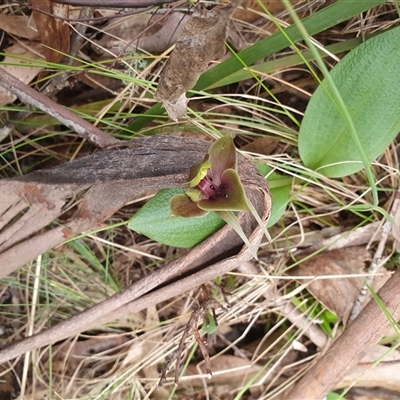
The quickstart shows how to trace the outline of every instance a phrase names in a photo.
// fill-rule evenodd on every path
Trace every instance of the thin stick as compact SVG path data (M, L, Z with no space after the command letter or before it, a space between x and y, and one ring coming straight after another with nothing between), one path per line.
M69 128L76 132L80 136L100 148L104 148L112 144L119 142L119 140L108 135L99 129L70 111L38 92L26 85L9 73L2 69L0 75L0 85L15 94L23 103L31 105L52 116Z
M349 319L350 322L354 320L358 315L361 311L362 305L368 292L368 287L371 286L373 280L379 266L381 265L383 253L390 233L392 229L392 223L387 219L381 227L381 238L378 244L377 249L374 256L369 268L368 273L363 286L356 300ZM400 204L400 191L398 190L395 196L395 199L392 206L390 214L391 217L394 218L399 208Z
M131 8L140 8L152 6L158 6L175 2L177 0L103 0L100 2L97 0L57 0L57 3L70 5L75 6L82 6L97 7L95 8L102 7Z

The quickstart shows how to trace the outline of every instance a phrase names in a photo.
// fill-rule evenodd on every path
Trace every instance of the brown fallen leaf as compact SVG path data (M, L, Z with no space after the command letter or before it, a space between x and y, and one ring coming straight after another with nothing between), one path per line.
M15 381L12 370L8 369L5 365L0 365L0 399L5 399L3 400L15 398L13 397L14 393L16 392Z
M61 4L48 0L31 0L31 4L33 9L33 14L40 38L41 43L45 46L43 51L48 62L59 62L65 54L68 54L70 49L70 28L68 24L60 18L68 18L68 5Z
M3 52L7 54L3 60L4 64L10 63L15 65L2 65L0 68L10 73L24 83L29 84L42 69L43 68L31 65L33 62L26 60L29 59L40 59L40 52L43 48L40 44L32 42L23 42L21 43L17 43L6 49ZM14 102L16 100L17 96L0 86L0 107Z
M149 13L134 14L126 17L111 20L102 30L104 36L100 39L94 41L92 46L96 52L101 51L102 53L106 49L118 55L125 44L133 40L132 47L140 49L151 54L164 52L171 46L175 44L185 25L189 17L185 14L181 12L173 12L166 15L160 15ZM109 58L109 54L105 52L105 56Z
M248 152L251 152L264 155L269 155L273 154L274 150L278 147L279 143L280 142L275 139L267 137L259 137L261 138L256 138L254 141L247 144L241 147L240 150Z
M259 1L254 1L246 2L244 7L236 10L233 16L236 20L244 21L249 22L253 22L262 18L262 14L261 16L260 13L264 13L263 7L259 4L261 3L267 8L270 13L275 14L285 11L286 7L282 1L270 0L263 0ZM301 3L299 0L289 0L294 5Z
M26 15L0 14L0 28L4 31L11 35L14 35L20 38L31 40L38 40L39 37L36 26L32 18Z
M347 321L355 301L362 287L362 278L353 277L346 277L338 280L341 275L360 274L365 266L364 262L370 259L370 253L363 247L350 247L348 248L321 253L302 263L298 266L288 271L288 274L294 277L299 276L332 276L332 279L318 279L310 280L307 289L312 293L314 297L340 318L345 325ZM302 279L302 283L308 282Z
M194 87L199 77L208 67L211 61L221 58L225 52L225 41L230 18L235 8L240 4L241 0L235 0L227 5L218 5L210 10L200 3L196 5L193 15L188 19L172 53L161 74L157 90L155 94L155 99L162 102L164 107L172 120L177 121L178 117L186 115L186 108L187 100L185 95L186 91Z

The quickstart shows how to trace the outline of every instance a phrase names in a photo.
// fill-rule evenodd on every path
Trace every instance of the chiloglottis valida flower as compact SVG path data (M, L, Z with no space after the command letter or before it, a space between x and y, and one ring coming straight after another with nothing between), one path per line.
M171 198L170 203L170 210L172 215L186 217L202 217L212 210L232 226L232 227L256 256L255 252L237 220L234 212L245 211L250 211L254 216L268 237L264 224L256 211L246 196L245 191L237 171L237 158L236 149L232 137L226 135L213 143L203 161L192 166L190 170L189 177L185 194L178 194Z

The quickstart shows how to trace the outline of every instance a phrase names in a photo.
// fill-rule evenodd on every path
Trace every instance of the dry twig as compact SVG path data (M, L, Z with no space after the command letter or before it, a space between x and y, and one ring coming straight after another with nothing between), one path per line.
M44 112L52 116L74 131L83 138L89 141L101 149L113 144L120 141L108 135L90 123L84 120L47 97L24 84L12 75L2 69L0 76L0 86L14 93L24 104L28 104L39 109Z
M207 311L210 307L213 311L217 308L221 307L220 303L213 299L209 299L202 304L197 309L193 311L191 316L185 328L177 349L174 355L168 359L166 364L161 374L159 382L160 387L166 379L166 375L170 366L174 360L176 360L175 373L175 384L178 383L181 370L181 363L182 353L184 349L186 340L189 336L191 330L195 339L199 347L205 361L206 373L210 376L212 375L210 358L206 346L201 337L198 328L200 316L206 317Z

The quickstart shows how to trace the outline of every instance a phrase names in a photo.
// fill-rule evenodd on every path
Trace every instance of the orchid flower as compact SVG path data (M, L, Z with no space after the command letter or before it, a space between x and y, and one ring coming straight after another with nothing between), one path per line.
M257 258L256 253L242 229L236 218L234 212L243 211L250 211L254 216L268 237L264 224L253 206L246 196L245 191L237 171L237 164L236 149L232 137L226 136L213 143L203 161L191 167L187 184L188 188L184 194L178 194L171 198L170 203L171 214L176 216L189 217L201 217L207 214L208 212L213 211L229 224L235 230L252 252L255 258Z

